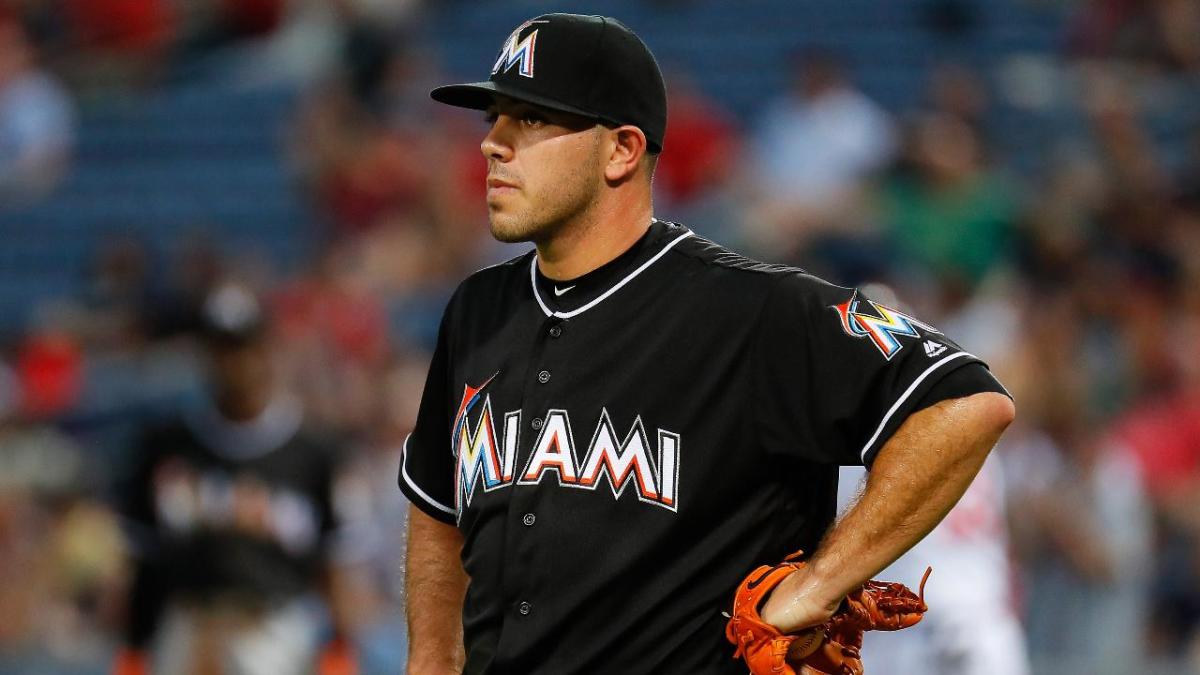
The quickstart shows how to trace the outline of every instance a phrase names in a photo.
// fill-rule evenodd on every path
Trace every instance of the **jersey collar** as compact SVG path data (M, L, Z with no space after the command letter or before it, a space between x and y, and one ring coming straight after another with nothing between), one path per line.
M265 455L281 447L298 433L303 422L303 407L299 399L289 394L277 394L258 417L242 422L232 421L225 417L210 400L206 400L202 405L188 411L184 421L199 440L210 450L223 457L235 459L247 459Z
M651 224L646 233L629 249L611 261L594 270L572 280L552 280L542 275L538 269L536 253L531 256L530 276L533 295L545 315L565 319L576 316L599 304L631 281L657 261L678 243L691 236L692 232L683 227L670 224L656 219Z

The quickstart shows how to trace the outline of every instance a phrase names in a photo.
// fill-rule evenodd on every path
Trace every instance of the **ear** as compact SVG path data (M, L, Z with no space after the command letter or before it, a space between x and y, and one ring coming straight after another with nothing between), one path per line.
M610 182L621 182L631 177L638 171L641 159L647 153L647 143L645 135L639 128L629 125L624 125L611 130L610 145L611 149L605 169L605 178Z

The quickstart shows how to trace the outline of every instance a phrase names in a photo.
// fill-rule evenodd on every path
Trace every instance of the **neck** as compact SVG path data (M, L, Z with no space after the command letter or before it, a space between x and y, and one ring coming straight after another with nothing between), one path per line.
M576 278L598 268L616 258L626 251L644 235L652 220L652 206L648 200L638 205L623 205L617 208L599 208L558 229L553 236L536 244L539 270L547 277L553 280L567 280Z
M270 392L266 390L262 390L248 394L234 395L227 393L218 394L216 405L221 415L231 422L243 423L257 419L268 407L272 398Z

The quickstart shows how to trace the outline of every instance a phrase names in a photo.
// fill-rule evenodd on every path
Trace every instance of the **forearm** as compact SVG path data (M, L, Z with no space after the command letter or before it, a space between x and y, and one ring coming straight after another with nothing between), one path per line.
M785 596L769 600L763 616L781 628L792 629L808 626L815 617L812 607L818 605L831 614L844 595L886 567L929 533L962 496L1012 417L1012 403L1001 394L985 393L939 403L913 414L881 450L868 477L863 495L829 531ZM802 598L801 606L790 610L788 598Z
M405 588L409 640L408 673L412 675L443 675L462 672L465 659L462 629L462 611L467 582L460 558L463 540L458 529L433 519L414 507L410 507Z

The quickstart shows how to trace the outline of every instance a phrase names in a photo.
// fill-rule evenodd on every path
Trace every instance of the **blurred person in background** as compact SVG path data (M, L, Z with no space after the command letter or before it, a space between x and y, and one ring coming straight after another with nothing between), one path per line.
M879 197L880 219L884 224L898 258L901 278L912 278L917 270L930 270L945 294L944 303L951 307L964 301L1006 255L1017 208L1015 194L1006 181L989 166L982 139L968 120L942 112L929 112L920 115L910 127L905 151L899 166L883 183Z
M349 577L352 587L347 589L355 594L353 604L359 616L356 643L359 648L359 661L364 673L402 673L407 656L406 622L403 612L404 565L396 562L404 559L409 502L396 488L390 473L401 459L403 443L416 417L430 356L426 354L410 351L390 357L374 384L376 394L371 419L356 440L357 449L341 477L339 491L346 503L343 508L356 514L353 520L361 528L355 539L364 547Z
M1068 47L1071 54L1082 58L1121 59L1169 72L1175 71L1200 72L1200 5L1192 0L1090 0L1081 4L1068 33Z
M881 573L882 577L901 580L919 579L928 565L935 570L924 596L932 609L918 625L902 633L873 633L868 639L870 648L863 652L864 671L872 674L973 675L1028 675L1031 671L1013 583L1014 571L1010 558L1005 493L1006 478L1001 458L992 454L961 499L939 525L916 546ZM858 467L842 467L839 483L839 508L853 502L866 474Z
M66 171L74 141L75 125L75 111L70 96L52 76L38 66L35 47L19 17L0 3L0 206L34 202L51 191Z
M0 580L0 668L0 672L87 673L90 666L102 660L112 646L105 639L116 621L121 575L122 540L115 515L95 497L99 487L87 456L76 441L47 422L38 396L28 390L39 385L23 379L0 360Z
M1001 455L1011 476L1021 477L1008 485L1014 547L1020 562L1027 633L1037 672L1088 675L1122 675L1134 672L1146 661L1144 627L1152 550L1150 510L1136 458L1110 432L1095 411L1097 402L1088 396L1095 385L1083 346L1091 339L1089 323L1076 299L1064 290L1029 308L1025 321L1028 331L1016 368L1022 371L1013 380L1015 395L1028 404L1032 414L1005 443Z
M373 382L387 357L388 341L386 317L382 302L364 265L365 248L348 242L330 247L322 253L313 270L283 285L274 295L281 376L303 401L308 419L324 428L344 432L367 427L374 397Z
M863 237L862 189L866 180L889 163L897 148L897 135L892 117L853 84L839 58L830 52L810 50L795 60L792 90L770 103L749 144L750 181L761 194L752 196L761 205L750 217L758 248L772 252L772 259L793 257L823 235L836 239Z
M743 143L733 116L719 102L702 91L694 80L684 72L668 72L668 131L656 170L654 186L655 199L664 204L664 210L673 213L681 222L687 222L702 235L728 245L741 244L742 204L736 200L732 189Z
M1169 374L1150 380L1159 387L1146 392L1114 422L1114 436L1136 457L1156 519L1157 566L1151 598L1152 610L1148 633L1152 650L1187 658L1193 667L1200 668L1200 508L1200 393L1200 246L1200 208L1185 201L1177 205L1166 235L1180 254L1181 277L1177 292L1157 305L1138 299L1143 304L1152 306L1149 325L1134 334L1150 340L1145 334L1159 328L1158 340L1152 343L1165 352L1159 357Z
M178 9L187 3L174 3L169 0L63 0L55 4L57 17L63 26L67 48L60 66L84 99L109 94L115 91L149 88L161 82L169 64L170 52L180 35Z
M211 395L200 406L187 410L170 423L147 430L141 439L131 483L120 495L133 551L134 570L127 612L126 647L116 656L118 673L194 674L281 675L310 672L319 661L325 673L353 672L353 650L347 647L355 614L339 589L349 587L341 575L362 547L336 490L345 448L308 427L300 401L281 388L274 367L266 317L254 295L240 286L226 285L217 289L204 305L204 347L210 361ZM330 627L326 628L315 595L322 590L328 602Z

